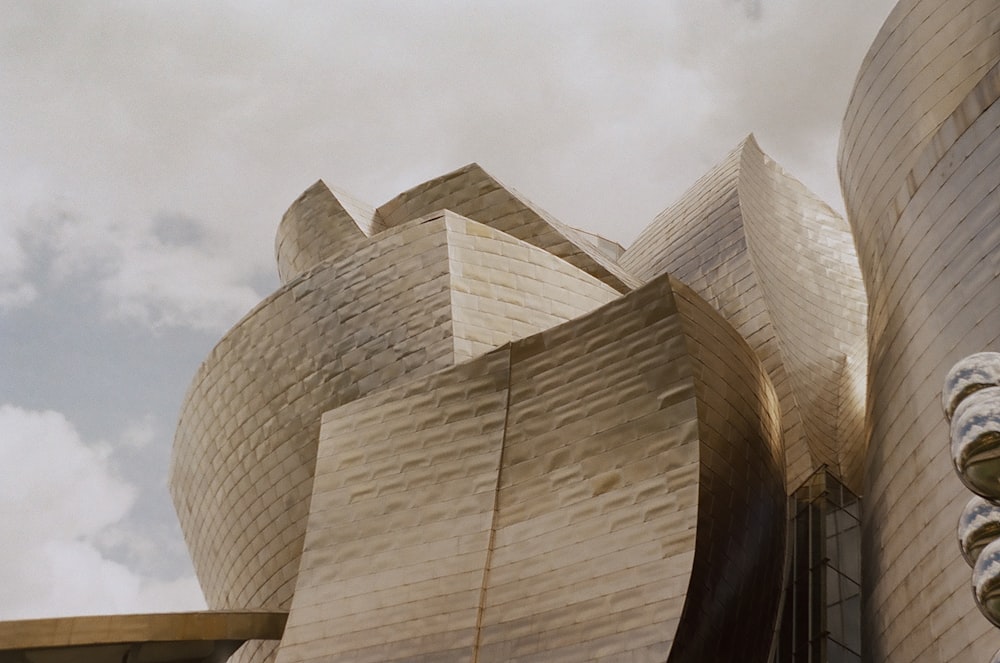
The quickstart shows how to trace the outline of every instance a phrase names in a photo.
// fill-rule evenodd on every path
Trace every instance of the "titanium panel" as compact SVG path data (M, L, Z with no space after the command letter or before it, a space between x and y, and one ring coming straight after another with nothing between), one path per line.
M722 317L689 287L673 279L672 286L691 358L698 409L700 452L698 515L696 551L687 600L668 663L697 663L703 661L766 661L769 652L782 590L786 538L786 493L779 402L766 373L752 349Z
M1000 348L1000 203L997 174L1000 163L1000 72L998 68L1000 5L973 1L958 5L933 2L903 2L894 11L868 56L857 88L849 110L841 156L841 173L870 299L870 375L868 429L870 440L863 525L864 636L866 661L989 660L1000 644L1000 634L981 617L968 590L968 571L954 542L956 517L969 497L951 469L948 430L939 402L939 387L951 364L973 352ZM877 92L887 85L903 86L893 98ZM915 42L930 50L927 58L911 55ZM892 82L869 70L892 72L899 82Z
M509 350L505 348L472 361L334 409L324 415L305 547L290 618L277 658L277 663L318 661L368 663L395 661L472 661L489 552L508 397Z
M376 214L386 226L392 227L440 209L446 209L502 231L551 253L604 282L619 292L626 292L639 284L607 254L612 251L610 241L594 242L590 235L576 230L556 220L492 177L477 164L473 163L408 190L378 208Z
M487 577L478 662L665 661L682 611L694 554L699 455L697 415L693 380L680 320L667 279L661 279L582 318L512 344L510 402L498 497L495 542Z
M196 375L183 406L174 445L170 487L200 581L211 607L287 608L293 592L306 525L321 414L328 409L413 377L432 373L466 357L587 312L617 295L614 290L544 251L449 212L386 230L370 240L339 248L339 253L286 284L241 321L217 346ZM488 338L478 331L493 322Z
M583 315L618 297L618 293L611 287L560 259L505 233L449 212L443 212L449 234L448 253L451 288L453 328L456 362L471 359L515 339L522 338Z
M781 587L785 516L777 401L764 369L737 333L691 290L665 276L590 313L457 366L357 400L329 411L324 417L305 548L279 661L565 661L695 661L740 656L746 660L765 660Z
M365 210L363 206L340 192L334 193L320 180L307 189L289 208L284 215L277 231L275 242L275 253L280 281L284 284L320 262L362 242L367 233L361 228L373 229L374 209Z
M667 271L691 286L726 318L754 348L771 377L781 401L789 485L795 486L823 463L840 469L849 481L857 485L863 449L861 397L864 381L866 301L847 223L764 154L750 136L716 167L697 182L678 203L657 217L620 259L621 265L642 280Z

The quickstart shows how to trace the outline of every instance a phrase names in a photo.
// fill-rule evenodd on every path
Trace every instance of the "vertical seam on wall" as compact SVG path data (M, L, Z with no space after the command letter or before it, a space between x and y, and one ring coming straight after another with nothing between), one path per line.
M477 612L475 637L473 648L472 663L478 663L485 608L485 600L494 550L498 516L502 473L511 399L512 344L506 344L507 356L506 398L504 414L504 421L502 430L495 488L493 509L491 519L486 558L485 562Z

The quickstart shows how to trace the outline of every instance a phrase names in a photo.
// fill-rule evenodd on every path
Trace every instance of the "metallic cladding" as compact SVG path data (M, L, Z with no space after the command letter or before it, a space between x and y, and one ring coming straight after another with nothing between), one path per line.
M786 522L785 478L779 402L765 370L748 344L713 308L686 285L671 281L692 364L698 408L698 431L700 451L697 545L688 596L668 663L733 660L765 661L769 652L783 583Z
M822 464L837 468L853 484L859 483L864 439L862 435L866 301L847 223L762 152L751 135L697 183L677 203L659 215L620 258L621 265L642 280L667 271L691 286L726 318L752 346L767 369L781 401L789 484L792 488Z
M367 215L361 208L360 204L351 205L343 194L332 192L322 181L318 181L308 189L291 205L282 218L275 238L275 253L279 277L283 285L308 269L358 243L366 237L360 225L374 218L374 210L369 209Z
M400 194L377 209L376 213L386 226L391 227L439 209L447 209L511 235L563 259L621 292L625 292L639 284L609 256L607 248L598 248L594 239L559 222L495 179L478 165L473 163L424 183Z
M392 228L356 245L342 246L339 254L291 281L266 300L223 338L198 372L186 397L175 438L170 485L181 524L210 607L283 608L291 601L306 525L322 412L413 376L426 375L464 358L578 316L617 296L614 290L547 253L500 232L447 212L434 217ZM536 284L552 283L548 291Z
M946 423L939 404L939 386L950 365L967 354L1000 347L1000 201L997 175L1000 156L1000 6L994 0L945 3L929 0L904 0L894 9L865 60L846 116L840 154L840 173L869 299L870 374L867 428L869 438L863 526L865 661L988 660L1000 645L1000 636L979 614L968 588L968 571L955 544L955 519L968 497L951 470Z
M747 660L765 659L781 590L785 518L777 402L765 372L740 336L687 287L662 276L642 288L578 318L456 366L353 401L324 414L305 549L279 661L468 661L569 662L608 660L720 660L740 653ZM714 627L693 628L709 618Z

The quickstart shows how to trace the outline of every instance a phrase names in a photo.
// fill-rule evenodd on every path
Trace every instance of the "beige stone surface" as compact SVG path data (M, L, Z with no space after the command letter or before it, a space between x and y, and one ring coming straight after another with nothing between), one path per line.
M838 469L851 485L859 485L863 452L863 392L865 380L865 296L847 223L763 153L751 136L701 179L675 204L658 216L620 258L620 265L642 280L667 272L691 286L727 319L756 351L779 393L787 453L789 491L822 463Z
M1000 634L979 614L969 590L970 575L955 541L955 521L969 496L954 474L949 455L948 430L940 404L940 387L949 367L968 353L1000 349L1000 199L997 194L1000 149L1000 4L973 0L951 3L905 0L894 9L865 60L847 115L841 149L841 176L870 301L871 368L867 430L870 439L863 522L865 644L868 660L890 662L988 660L1000 646Z

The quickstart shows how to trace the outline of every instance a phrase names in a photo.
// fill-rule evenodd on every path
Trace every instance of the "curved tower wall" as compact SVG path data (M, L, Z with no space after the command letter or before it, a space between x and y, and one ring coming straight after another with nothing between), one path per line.
M1000 636L979 613L969 590L969 572L955 541L956 519L968 497L951 468L947 426L940 405L940 388L947 369L961 357L981 350L1000 350L1000 135L1000 6L993 0L943 3L933 0L907 0L895 7L865 60L846 116L840 156L841 179L869 298L870 379L867 430L870 440L866 471L863 531L864 590L863 623L866 660L904 663L912 661L989 660L1000 645Z

